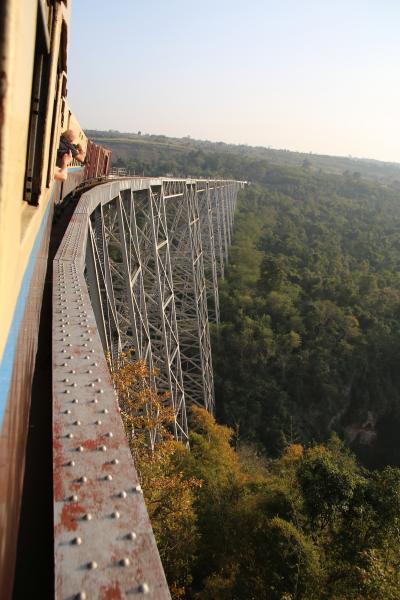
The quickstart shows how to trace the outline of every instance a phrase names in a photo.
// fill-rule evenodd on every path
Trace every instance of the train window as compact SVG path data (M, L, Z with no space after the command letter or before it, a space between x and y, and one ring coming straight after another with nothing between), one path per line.
M40 194L43 165L45 121L49 89L50 65L51 61L49 28L52 9L48 2L41 0L38 5L36 39L31 104L30 124L27 157L25 182L24 199L30 204L37 206Z
M61 30L61 34L59 52L57 66L57 74L55 86L55 90L51 128L49 147L49 154L47 172L47 188L51 185L56 154L59 141L59 125L62 125L63 115L59 123L60 113L60 108L67 94L66 82L67 56L67 26L63 20Z

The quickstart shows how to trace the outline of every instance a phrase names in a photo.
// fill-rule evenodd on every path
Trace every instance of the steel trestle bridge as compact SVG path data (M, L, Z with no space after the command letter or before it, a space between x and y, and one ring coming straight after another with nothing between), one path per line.
M136 357L146 361L157 390L169 392L174 415L175 438L187 444L188 434L186 407L193 403L214 411L214 391L209 322L219 323L218 277L223 277L231 239L237 195L245 182L217 180L126 178L98 186L82 195L54 261L53 272L53 389L55 577L57 598L117 598L146 596L157 600L170 597L121 420L105 354L114 359L122 352L134 349Z

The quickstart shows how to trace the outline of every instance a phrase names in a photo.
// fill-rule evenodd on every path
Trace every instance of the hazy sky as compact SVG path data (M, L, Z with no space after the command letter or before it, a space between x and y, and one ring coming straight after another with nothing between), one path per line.
M189 0L73 0L69 65L69 95L73 109L83 127L153 133L290 149L320 153L360 156L400 162L400 0L203 0L196 2Z

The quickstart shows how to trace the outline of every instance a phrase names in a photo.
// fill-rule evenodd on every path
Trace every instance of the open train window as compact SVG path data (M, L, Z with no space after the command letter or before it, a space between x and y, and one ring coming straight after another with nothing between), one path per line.
M45 0L40 0L38 4L36 38L31 103L31 109L26 168L24 198L29 204L37 205L40 196L43 168L45 123L49 89L50 68L51 60L50 48L52 13L52 3Z
M52 115L51 129L49 145L49 153L46 184L48 188L51 184L53 173L53 168L55 161L56 153L59 141L59 125L64 126L63 120L64 118L63 104L65 106L65 98L67 94L67 80L66 76L67 66L67 26L63 20L61 28L60 44L57 65L57 75L55 83L55 90ZM59 120L61 115L61 120Z

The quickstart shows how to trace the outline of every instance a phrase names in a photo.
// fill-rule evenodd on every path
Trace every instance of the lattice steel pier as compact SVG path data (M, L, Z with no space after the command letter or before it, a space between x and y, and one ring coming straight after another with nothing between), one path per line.
M112 357L133 346L138 357L146 360L150 367L156 367L158 375L156 383L159 389L170 391L175 417L175 436L184 442L187 436L186 403L196 403L214 412L214 391L209 326L209 320L219 323L218 276L223 276L228 257L237 193L243 183L234 181L221 181L154 179L132 179L101 186L83 196L78 211L88 209L88 239L86 255L86 277L103 347Z

